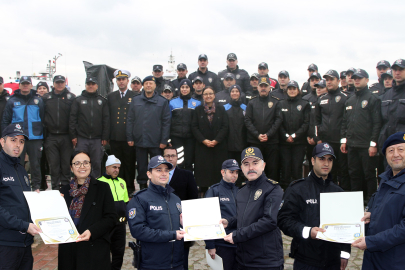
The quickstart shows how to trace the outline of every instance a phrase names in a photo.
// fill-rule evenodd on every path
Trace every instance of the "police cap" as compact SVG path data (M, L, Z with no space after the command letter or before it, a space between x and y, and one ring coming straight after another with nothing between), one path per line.
M173 167L173 165L169 162L165 160L163 156L159 155L158 156L152 157L148 165L148 170L155 168L162 164L166 164L170 171Z
M255 147L248 147L242 151L241 158L241 162L242 162L246 159L252 157L258 159L263 160L263 157L261 152L259 148Z

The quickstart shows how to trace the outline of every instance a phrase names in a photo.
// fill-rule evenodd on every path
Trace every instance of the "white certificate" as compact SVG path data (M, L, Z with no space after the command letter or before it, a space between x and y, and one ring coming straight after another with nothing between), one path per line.
M359 221L364 215L363 196L363 192L338 192L334 193L320 193L320 225L319 227L327 231L318 233L316 238L332 242L352 244L356 240L364 236L364 222Z
M224 228L222 224L219 224L221 216L219 201L219 197L213 197L209 198L205 198L190 200L182 201L182 209L183 227L186 233L183 241L207 240L214 239L220 239L225 237L226 233Z
M45 244L55 244L75 242L78 235L79 235L69 213L64 199L56 189L51 191L41 191L40 193L34 192L24 192L24 194L29 206L33 223L39 227L42 230L41 237Z

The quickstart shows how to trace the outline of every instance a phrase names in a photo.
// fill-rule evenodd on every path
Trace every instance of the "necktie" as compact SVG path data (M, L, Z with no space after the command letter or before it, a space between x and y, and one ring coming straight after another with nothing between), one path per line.
M121 93L121 98L124 98L124 93Z

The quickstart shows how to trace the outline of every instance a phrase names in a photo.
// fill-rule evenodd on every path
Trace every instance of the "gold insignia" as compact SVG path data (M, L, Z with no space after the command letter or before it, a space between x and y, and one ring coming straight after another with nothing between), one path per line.
M254 200L257 200L262 194L262 189L260 189L256 191L254 196Z
M261 78L261 83L267 83L266 78L264 77Z
M403 137L403 138L405 142L405 134Z
M279 183L278 182L274 180L270 179L268 179L268 181L275 185Z
M130 104L132 100L132 98L129 98L128 101Z
M368 102L367 100L363 100L361 104L362 108L365 108L367 106Z
M268 107L271 108L273 107L273 102L268 102Z

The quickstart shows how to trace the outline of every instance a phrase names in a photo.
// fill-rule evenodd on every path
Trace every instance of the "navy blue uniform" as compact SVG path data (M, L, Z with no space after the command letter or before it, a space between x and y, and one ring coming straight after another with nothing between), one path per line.
M141 248L142 252L141 256L140 269L169 269L179 267L183 265L183 251L184 253L183 241L171 241L176 239L176 230L180 229L181 199L173 193L174 189L167 185L166 188L150 183L148 188L140 191L134 195L133 199L127 204L128 220L129 226L132 236L141 242Z
M391 168L379 176L381 177L379 188L370 201L368 207L371 214L371 220L367 229L366 226L366 242L367 248L364 253L363 264L362 269L366 270L381 269L386 269L395 270L404 269L405 263L405 172L405 168L394 177Z

